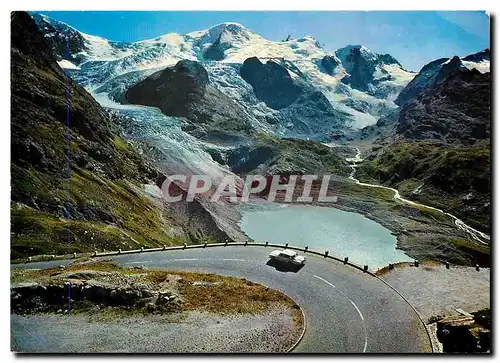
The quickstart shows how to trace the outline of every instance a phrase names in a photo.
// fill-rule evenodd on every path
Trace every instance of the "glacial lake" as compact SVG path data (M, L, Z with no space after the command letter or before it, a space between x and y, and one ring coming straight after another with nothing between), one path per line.
M291 246L306 247L322 252L328 250L330 255L341 258L348 256L350 261L361 265L368 264L370 270L375 270L391 263L409 261L414 261L401 250L396 249L396 237L392 235L390 230L358 213L347 212L333 208L312 206L269 204L241 206L242 219L240 223L240 228L247 236L256 241L284 244L288 242Z

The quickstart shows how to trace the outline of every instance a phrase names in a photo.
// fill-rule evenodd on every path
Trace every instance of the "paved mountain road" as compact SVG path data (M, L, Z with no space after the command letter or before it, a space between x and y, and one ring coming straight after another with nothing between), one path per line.
M128 266L140 266L206 272L245 278L281 291L293 298L302 308L306 316L307 326L305 335L293 352L315 352L389 353L431 352L431 346L424 327L411 307L391 289L379 280L354 268L314 255L306 254L307 261L304 267L297 272L284 272L266 264L271 248L253 246L243 247L230 246L226 247L192 249L101 257L100 259L113 259L116 263ZM61 261L24 264L25 267L40 268L61 264Z

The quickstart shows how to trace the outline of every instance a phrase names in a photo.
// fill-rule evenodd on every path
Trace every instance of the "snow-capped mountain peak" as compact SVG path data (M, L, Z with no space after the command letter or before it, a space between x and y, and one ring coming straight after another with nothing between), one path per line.
M361 45L350 45L334 52L325 50L312 35L278 41L269 40L238 23L230 22L221 23L206 29L185 34L169 33L150 39L131 43L110 41L101 37L85 34L61 22L36 14L32 14L49 41L61 67L67 70L75 80L92 91L107 92L116 100L123 99L124 90L142 79L163 68L171 66L184 59L201 62L209 74L210 82L237 102L248 106L248 112L259 120L268 120L275 111L259 103L248 84L240 77L239 70L247 59L256 57L263 63L271 60L284 67L296 82L307 83L325 96L335 110L345 118L344 125L359 128L375 123L379 117L389 110L397 107L393 101L401 89L413 78L414 73L406 71L392 56L378 54ZM67 48L68 40L71 47L68 55Z
M193 47L200 50L204 58L219 61L226 58L226 51L230 49L239 49L249 43L259 41L263 38L256 33L246 28L242 25L238 23L221 23L203 31L188 33L185 37L194 38Z
M377 57L373 52L366 47L362 45L348 45L335 51L336 56L344 63L355 57L361 57L368 61L375 61Z
M250 34L256 34L244 27L242 24L233 22L225 22L216 25L204 30L198 31L194 31L186 34L187 37L193 38L197 39L203 43L213 43L224 33L229 34L246 36Z

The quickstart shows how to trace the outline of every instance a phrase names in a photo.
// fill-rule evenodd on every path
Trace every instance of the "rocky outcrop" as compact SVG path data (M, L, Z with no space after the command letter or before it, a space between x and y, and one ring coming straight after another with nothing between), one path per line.
M376 54L361 45L350 45L336 51L336 56L341 62L347 74L342 78L342 82L351 86L351 87L381 98L386 97L388 93L394 92L394 89L378 89L379 84L383 82L392 80L392 76L382 67L385 65L396 65L402 69L401 64L393 57L388 54ZM377 71L383 75L376 75Z
M437 321L437 337L442 344L444 353L472 353L489 352L491 348L491 335L490 328L478 324L478 319L474 317L460 316L450 316Z
M225 56L224 51L229 48L229 45L221 43L221 36L219 36L219 38L212 44L207 48L203 54L203 55L205 59L218 61L223 60Z
M448 143L456 143L468 145L474 144L481 140L490 139L491 125L491 80L490 73L481 73L475 69L470 70L460 66L460 59L456 56L447 65L442 67L432 86L428 87L416 97L402 107L396 127L395 132L406 139L420 140L425 139L433 139L442 140Z
M240 74L243 79L252 86L254 92L258 99L266 103L268 107L278 110L289 106L299 98L303 94L305 90L292 79L286 68L273 61L269 61L265 63L261 63L257 57L253 57L245 60L241 68Z
M242 146L236 149L229 151L226 156L227 162L232 171L238 174L283 175L285 176L293 174L312 174L316 175L329 174L334 174L348 176L351 170L347 163L340 153L336 150L323 145L316 142L296 139L283 139L265 138L257 141L254 145L248 146Z
M126 99L131 103L157 107L166 115L186 118L188 123L184 129L197 137L213 141L234 141L253 133L253 129L243 108L229 97L210 84L207 71L199 62L187 60L181 60L174 66L157 72L129 88L126 94Z
M321 64L323 68L329 75L333 75L335 74L338 67L341 63L339 59L333 56L327 55L321 59Z
M175 66L155 73L149 77L133 86L126 92L126 97L129 102L159 107L166 115L182 117L192 117L191 112L192 105L202 100L209 82L208 73L200 63L188 60L183 60L178 62Z
M76 311L79 303L90 303L104 307L115 307L140 309L145 308L149 312L171 312L180 310L182 301L178 295L170 291L155 291L139 284L131 286L121 286L107 285L101 282L86 281L80 279L97 274L91 270L87 273L83 272L68 275L68 284L51 284L47 285L35 284L11 288L11 313L22 314L42 313L64 311L70 303ZM100 276L107 274L101 271ZM68 302L68 296L72 298Z

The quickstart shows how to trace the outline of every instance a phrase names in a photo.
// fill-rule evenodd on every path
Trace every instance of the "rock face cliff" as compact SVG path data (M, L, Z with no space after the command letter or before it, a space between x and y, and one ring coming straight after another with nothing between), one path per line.
M331 132L345 126L346 114L334 108L325 95L318 89L307 82L303 73L291 63L285 60L269 60L263 64L257 57L250 57L243 62L240 72L241 77L251 86L257 98L270 108L279 111L273 115L275 122L294 130L298 134L321 135L325 136Z
M155 73L129 88L126 94L127 100L132 103L158 107L165 115L185 118L190 125L186 127L187 131L198 137L215 141L225 141L243 138L253 133L253 129L243 108L226 95L210 84L207 71L199 62L187 60L181 60L174 66Z
M491 126L491 80L490 73L482 73L475 69L470 70L462 66L459 57L454 57L449 63L442 67L435 80L416 96L402 107L396 127L395 132L406 139L433 139L442 140L448 143L458 143L468 145L474 144L481 140L489 139Z
M127 93L127 98L132 101L137 100L141 103L153 106L158 106L164 113L168 115L184 117L192 116L192 107L194 103L201 101L206 92L209 81L208 74L200 63L188 60L184 60L177 63L174 67L163 70L153 74L145 80L130 88Z
M379 97L387 97L389 93L394 92L394 89L385 89L380 85L385 81L392 81L393 77L383 66L394 66L402 69L401 64L389 54L376 54L372 52L365 47L360 45L350 45L336 51L336 55L342 64L347 74L342 78L342 82L349 85L353 88L373 95Z
M240 73L243 79L251 85L258 99L266 103L267 106L277 110L290 106L294 102L305 92L305 88L293 80L286 68L273 61L269 61L263 64L257 57L252 57L244 61Z
M322 66L326 72L330 75L335 75L338 70L341 65L341 64L340 60L336 57L327 55L322 58L321 63Z

